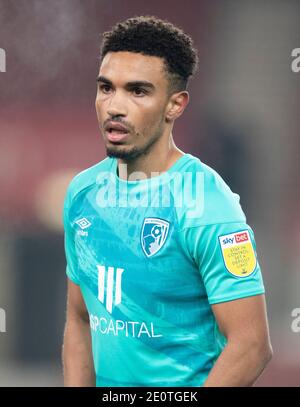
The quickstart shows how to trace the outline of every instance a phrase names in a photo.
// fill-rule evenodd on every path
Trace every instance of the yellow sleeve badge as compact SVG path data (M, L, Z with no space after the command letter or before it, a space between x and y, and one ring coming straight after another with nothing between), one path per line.
M248 277L255 271L256 267L257 261L250 235L248 230L244 230L235 233L219 236L219 240L223 257L224 263L228 271L233 275L237 277Z

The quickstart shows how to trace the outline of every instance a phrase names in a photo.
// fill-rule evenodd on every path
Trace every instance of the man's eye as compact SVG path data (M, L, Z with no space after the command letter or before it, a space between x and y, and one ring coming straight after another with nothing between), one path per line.
M132 91L133 92L135 96L142 96L146 94L146 91L144 89L140 88L133 88Z
M102 85L100 85L99 88L101 92L105 93L109 93L109 92L111 89L110 85L104 84Z

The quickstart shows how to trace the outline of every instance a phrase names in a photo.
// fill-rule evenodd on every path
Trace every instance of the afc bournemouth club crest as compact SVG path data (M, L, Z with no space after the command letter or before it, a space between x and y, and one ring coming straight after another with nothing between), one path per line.
M142 248L146 256L150 257L157 253L163 246L165 242L168 235L170 222L157 218L145 218L143 224L141 234L141 242Z

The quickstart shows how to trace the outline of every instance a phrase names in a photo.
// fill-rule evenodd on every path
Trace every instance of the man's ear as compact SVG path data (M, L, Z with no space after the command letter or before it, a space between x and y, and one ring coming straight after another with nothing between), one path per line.
M186 107L189 101L189 93L186 91L181 91L171 95L171 96L166 109L166 120L167 122L171 122L175 120L182 114Z

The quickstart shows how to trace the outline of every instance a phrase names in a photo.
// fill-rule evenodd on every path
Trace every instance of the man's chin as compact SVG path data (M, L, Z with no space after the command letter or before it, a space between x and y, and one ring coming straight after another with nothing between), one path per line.
M133 159L140 155L140 151L136 148L134 147L130 148L119 145L120 146L106 147L106 152L109 157L120 158L120 159L129 160Z

